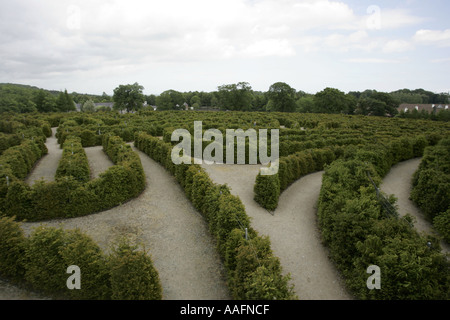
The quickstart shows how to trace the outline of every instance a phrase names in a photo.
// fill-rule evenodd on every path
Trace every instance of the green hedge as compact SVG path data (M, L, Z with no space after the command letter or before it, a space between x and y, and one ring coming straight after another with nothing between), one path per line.
M112 136L104 136L104 149L115 164L95 179L84 182L78 180L71 175L60 176L57 180L52 182L38 181L31 186L17 178L11 181L8 187L1 189L4 195L1 210L8 216L15 216L20 220L36 221L60 218L67 218L81 216L106 210L123 203L139 195L145 189L145 176L139 156L125 143L120 138Z
M231 194L228 186L215 184L201 166L193 164L189 165L185 164L173 165L171 159L171 145L159 139L145 133L137 133L135 139L136 147L163 165L172 173L183 188L187 196L194 206L204 217L208 223L211 234L216 238L218 250L228 271L228 284L234 299L292 299L296 298L292 288L289 284L289 276L283 276L278 258L274 257L270 248L270 242L268 238L261 237L250 227L250 219L246 214L244 206L239 198ZM249 233L246 241L245 237L245 227Z
M413 188L411 192L411 198L422 210L433 223L436 228L442 235L446 241L450 243L450 218L449 214L450 210L450 138L442 139L436 146L431 146L425 149L424 156L417 171L415 173L413 179Z
M154 300L162 298L162 290L158 274L149 255L122 239L112 247L111 253L107 254L89 237L77 229L73 230L64 230L60 228L40 226L34 229L30 236L25 237L19 223L15 222L13 217L0 217L0 274L18 283L40 292L58 299L97 300L103 300L107 299ZM67 289L67 281L71 274L67 272L67 268L73 265L78 266L80 270L80 289Z
M11 147L5 151L3 153L0 157L0 170L5 170L9 168L14 176L19 179L24 179L28 175L35 164L43 155L47 154L48 151L42 139L38 139L30 140L25 140L19 145Z
M63 177L70 176L81 182L86 182L90 180L90 169L88 159L84 149L81 143L81 139L77 137L70 137L66 139L63 145L63 152L62 157L59 162L58 169L57 167L55 178L59 179Z
M290 155L286 157L281 157L279 161L279 169L277 174L270 176L265 176L258 174L255 181L254 190L254 200L264 208L272 211L277 208L280 194L290 185L297 180L306 175L314 172L323 170L325 166L333 162L336 158L342 154L342 148L336 146L335 148L315 149L307 150Z
M433 237L423 237L410 225L410 217L401 218L390 217L385 214L369 177L368 172L378 186L382 178L379 172L384 172L397 162L419 155L414 146L423 145L423 137L396 140L382 148L370 145L358 150L350 150L340 159L333 162L324 172L318 207L319 224L324 242L330 250L330 256L344 277L348 286L358 299L408 300L413 299L448 299L450 290L450 277L448 261L440 251L439 242ZM370 265L378 265L381 270L381 290L369 290L365 284L369 276L366 271ZM428 242L432 243L430 248Z

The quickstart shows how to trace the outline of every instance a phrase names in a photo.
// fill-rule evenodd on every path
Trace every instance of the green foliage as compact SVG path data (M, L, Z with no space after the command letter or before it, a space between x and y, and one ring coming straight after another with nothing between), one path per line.
M144 88L137 83L132 84L121 85L114 89L114 93L113 97L114 103L114 110L125 110L128 112L133 111L137 111L142 109L144 101L144 96L142 92Z
M443 212L435 216L433 220L433 224L434 226L447 242L448 243L450 243L450 209L449 209L445 212Z
M80 277L81 287L80 289L67 290L65 294L72 299L81 300L101 300L111 298L110 271L108 268L107 259L99 246L88 236L84 234L76 228L75 230L69 230L65 232L66 244L64 248L60 252L62 258L66 267L74 265L79 266L81 275ZM70 276L66 272L66 277Z
M331 257L343 275L349 288L358 299L448 299L450 274L445 256L441 254L436 240L422 237L410 226L408 219L388 218L382 213L381 206L368 178L367 171L377 185L382 180L375 170L385 172L385 166L415 155L412 147L414 143L410 140L403 139L393 142L377 155L370 152L370 146L354 152L349 152L341 159L333 162L325 171L319 198L318 213L320 227L325 244L329 247ZM381 270L381 290L369 290L366 286L367 275L366 270L371 265L378 265ZM427 244L428 240L434 243L431 249Z
M327 88L322 91L315 94L315 106L316 112L323 113L341 113L352 114L356 106L356 101L350 96L342 92L337 89L331 88Z
M268 111L291 112L295 111L296 106L295 99L295 89L291 88L288 84L282 82L278 82L271 85L267 93L268 99Z
M261 175L260 172L256 178L254 189L254 200L263 207L271 211L275 210L278 205L278 201L280 193L280 183L278 174L272 175Z
M47 294L55 294L60 295L67 289L66 284L67 275L66 272L67 267L61 254L66 244L65 234L62 229L49 227L39 226L34 230L29 239L25 254L26 260L26 266L25 279L34 289L39 290Z
M63 147L63 152L62 157L57 168L55 178L59 179L63 177L70 176L81 182L85 182L89 181L90 177L90 169L88 159L83 147L81 143L81 139L77 137L70 137L65 140Z
M449 224L448 213L450 209L450 139L447 138L440 141L437 145L426 148L421 162L419 168L415 173L413 179L413 188L411 192L411 198L422 210L434 224L437 229L442 235L447 242L450 242L449 231Z
M152 263L151 257L142 251L137 251L137 247L124 240L121 240L108 259L111 277L111 284L112 294L111 298L115 300L158 300L162 299L162 288L159 279L158 273Z
M23 281L33 289L56 298L83 300L128 299L161 299L162 291L158 273L153 266L151 258L144 251L138 250L137 246L131 246L125 238L121 240L109 255L105 254L99 246L88 236L77 229L67 231L61 228L42 226L36 227L31 234L26 238L19 224L12 218L0 217L0 274L16 281ZM66 284L70 275L67 271L68 266L78 266L80 271L80 289L69 289Z
M0 275L16 280L20 280L23 276L25 271L23 261L26 245L26 239L23 231L20 225L14 221L15 217L5 217L0 215Z
M0 157L0 170L4 170L9 167L11 171L15 178L24 179L32 169L34 165L42 156L48 152L46 147L41 145L41 139L37 139L35 140L25 140L19 145L11 147L4 152ZM11 179L14 177L8 177Z
M172 168L172 172L185 191L186 195L205 218L208 223L211 234L216 238L219 252L225 261L225 265L228 271L228 283L235 299L294 299L293 289L288 284L289 276L282 276L279 261L274 257L270 248L270 241L266 238L260 238L250 226L250 219L246 214L244 205L238 197L231 194L229 188L225 185L218 185L212 182L208 175L200 166L183 164L170 167L170 150L164 149L172 145L142 132L136 136L135 146L168 168ZM251 238L247 243L243 232L246 228Z
M251 86L246 82L240 82L236 84L231 84L219 86L217 94L218 98L218 103L221 109L228 110L246 111L250 110L253 98Z

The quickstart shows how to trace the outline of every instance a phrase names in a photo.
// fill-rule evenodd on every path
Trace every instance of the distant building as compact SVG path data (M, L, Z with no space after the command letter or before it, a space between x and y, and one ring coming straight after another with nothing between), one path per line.
M422 112L423 110L428 113L432 114L433 113L437 113L442 110L448 110L450 105L446 104L401 104L398 109L399 112L405 112L409 111L410 113L417 109L418 112Z
M100 107L107 107L111 109L113 109L113 107L114 103L112 102L109 102L105 103L94 103L94 104L96 108L96 109ZM76 109L77 111L81 111L81 108L83 104L76 104Z
M114 102L108 102L104 103L94 103L94 104L96 108L97 109L101 107L106 107L111 109L112 110L113 110L114 104ZM147 107L151 107L155 110L156 110L156 106L149 106L146 100L143 104L144 109L145 108ZM76 109L77 111L81 111L82 104L76 104Z

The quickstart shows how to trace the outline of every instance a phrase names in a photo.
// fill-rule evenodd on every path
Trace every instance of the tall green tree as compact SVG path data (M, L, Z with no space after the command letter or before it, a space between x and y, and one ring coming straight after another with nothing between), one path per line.
M66 112L75 111L76 109L75 105L72 98L71 97L68 93L66 89L64 92L60 92L56 100L56 107L57 111L62 112Z
M171 89L172 90L167 90L163 92L158 96L156 98L156 104L158 108L158 110L179 110L183 109L183 104L185 101L182 93Z
M353 113L356 107L357 101L355 97L351 95L348 95L341 91L337 89L333 88L327 88L322 91L315 94L315 106L316 112L321 113L329 113L336 114L340 113L351 114Z
M143 108L143 104L145 100L145 97L143 93L144 87L140 85L137 82L133 84L121 85L114 89L113 102L114 100L114 110L125 110L128 112L137 111Z
M37 111L40 112L51 112L55 111L56 107L56 99L48 92L42 89L41 89L35 94L34 98L34 102L36 106Z
M290 112L294 112L296 108L296 102L295 104L296 94L296 90L291 87L287 84L283 82L278 82L271 85L267 93L267 95L269 100L267 106L267 111Z
M219 106L220 108L224 109L240 111L246 111L251 110L253 98L252 88L249 83L245 82L240 82L236 84L231 84L219 86L217 94Z

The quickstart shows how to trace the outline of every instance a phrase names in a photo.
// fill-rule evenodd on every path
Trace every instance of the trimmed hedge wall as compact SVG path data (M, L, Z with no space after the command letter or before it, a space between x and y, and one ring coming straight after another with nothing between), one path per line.
M86 182L90 180L90 169L88 159L84 149L81 144L81 139L77 137L70 137L64 142L63 147L63 153L57 169L55 177L57 180L63 177L68 176L72 176L76 180L82 182Z
M274 257L270 247L270 242L268 238L259 236L255 230L250 227L250 219L246 214L244 206L239 198L231 194L228 186L215 184L201 166L193 164L189 165L184 164L174 165L171 160L171 145L157 138L145 133L137 133L135 139L135 146L165 167L168 171L172 173L183 188L187 196L194 206L204 217L208 223L211 234L216 238L218 250L228 271L228 284L234 299L292 299L296 298L292 288L289 284L289 276L283 276L278 258ZM248 240L245 239L245 227L248 232Z
M112 247L111 253L105 254L97 244L88 236L76 229L67 231L60 228L39 226L26 238L19 223L14 221L14 217L4 217L0 216L0 274L18 283L58 299L97 300L113 299L128 300L158 300L162 298L162 292L158 272L154 267L151 257L133 245L122 239ZM81 289L68 289L66 283L70 276L67 272L67 268L73 264L80 268L81 275L80 279Z
M277 174L270 176L264 176L259 173L256 178L254 189L254 200L263 207L268 210L272 211L277 208L280 194L290 185L297 180L306 175L314 172L323 170L325 166L333 162L336 158L340 156L343 152L341 147L317 149L307 150L290 155L286 157L281 157L279 161L279 170Z
M433 223L434 227L440 232L446 241L450 243L450 139L447 138L440 141L438 145L426 148L423 158L420 165L413 178L413 188L411 192L411 198L423 211Z
M374 188L369 179L368 172L377 185L381 182L380 172L386 173L393 164L419 155L423 148L424 141L423 137L396 140L384 147L369 146L357 149L349 148L341 159L334 161L325 171L319 198L318 211L319 223L324 243L330 248L330 256L344 277L348 286L358 299L411 300L418 299L449 299L450 281L449 263L441 252L437 239L430 237L422 237L411 225L410 217L400 218L388 217L383 211ZM381 270L381 290L369 290L366 285L368 275L365 270L371 265L378 265ZM426 244L432 242L431 248Z
M70 218L89 214L106 210L125 202L139 195L145 189L145 176L139 156L125 143L120 138L105 135L103 141L103 147L105 151L115 164L95 179L84 182L78 180L72 176L61 176L53 182L37 181L31 186L17 178L12 179L8 187L1 189L4 195L0 210L8 216L15 216L20 220L36 221L60 218Z

